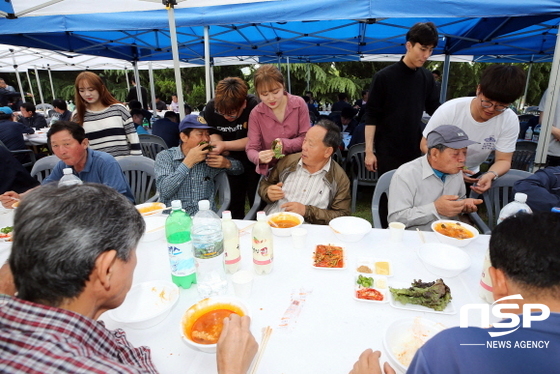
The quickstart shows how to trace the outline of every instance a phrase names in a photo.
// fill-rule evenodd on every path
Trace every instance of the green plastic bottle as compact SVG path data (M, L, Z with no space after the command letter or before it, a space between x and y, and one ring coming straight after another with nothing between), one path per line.
M190 288L193 283L196 283L196 272L191 236L192 218L182 209L181 200L174 200L172 203L172 211L166 220L165 229L168 246L169 259L170 259L172 281L178 286L184 288Z

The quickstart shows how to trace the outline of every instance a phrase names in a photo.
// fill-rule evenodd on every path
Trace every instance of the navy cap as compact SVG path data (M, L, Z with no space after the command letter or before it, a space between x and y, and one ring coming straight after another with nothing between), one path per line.
M179 126L179 131L183 131L183 130L191 128L192 129L214 129L213 127L209 126L204 118L204 117L197 115L192 114L190 115L186 115L180 123Z

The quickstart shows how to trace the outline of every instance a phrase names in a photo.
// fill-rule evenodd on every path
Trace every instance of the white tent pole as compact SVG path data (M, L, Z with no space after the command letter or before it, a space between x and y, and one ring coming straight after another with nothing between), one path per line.
M33 102L36 106L36 101L32 85L28 70L26 70L26 72L28 83L30 88L30 92L32 96Z
M291 93L291 81L290 66L290 62L289 57L286 57L287 69L287 75L288 93L292 94Z
M210 101L212 97L212 86L210 72L210 54L209 31L209 26L204 26L204 43L205 65L205 75L206 97L206 102Z
M150 60L149 65L149 78L150 90L152 101L151 99L152 106L152 110L154 114L157 114L156 102L155 97L155 90L153 72L152 67L152 63Z
M141 86L139 77L139 73L137 61L133 61L134 75L136 84L137 100L141 103L142 107L143 108L147 108L148 104L143 102L143 98L141 92Z
M126 79L127 92L130 91L130 82L128 74L127 68L125 65L125 78L126 76L125 81Z
M44 100L41 86L38 71L36 67L34 69L36 76L37 84L40 98L41 102L39 103L44 103Z
M51 70L49 65L47 65L48 67L48 72L50 84L52 95L52 99L54 100L56 98L54 89L52 77Z
M526 101L526 97L527 95L530 78L533 65L533 61L530 61L528 70L526 78L525 88L523 96L522 96L517 109L521 113Z
M215 90L215 86L214 71L214 67L213 63L210 70L211 80L210 78L211 84L211 88L212 96L214 96Z
M535 164L538 168L545 165L548 151L548 147L551 135L551 130L553 123L556 110L552 110L553 103L557 103L560 92L560 85L558 81L560 77L559 69L560 67L560 37L557 29L557 36L553 59L549 81L547 99L546 99L541 128L537 149L536 151Z
M18 66L16 62L13 49L10 49L11 54L12 52L13 67L15 71L18 84L19 92L20 92L22 96L22 100L24 100L25 96L25 92L24 92L21 80L19 74L18 70Z
M448 82L450 69L450 55L446 53L445 57L443 69L443 74L441 86L440 91L440 102L442 103L446 101L447 93Z
M181 79L181 75L179 61L178 43L177 40L176 26L174 14L174 9L172 5L168 7L168 12L170 35L174 67L175 79L178 100L179 106L179 110L181 118L184 118L185 114L184 105L183 91Z

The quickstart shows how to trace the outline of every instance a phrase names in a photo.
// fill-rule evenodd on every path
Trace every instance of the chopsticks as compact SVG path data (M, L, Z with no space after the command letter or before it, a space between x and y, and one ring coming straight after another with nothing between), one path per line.
M262 329L263 334L259 348L259 349L253 362L253 366L251 370L250 369L249 374L255 374L267 345L268 341L273 330L270 326L266 326L268 327Z
M420 228L416 228L416 230L418 233L420 237L422 243L426 243L425 238L423 232L418 229Z
M253 223L247 226L242 229L239 230L239 233L240 235L244 233L253 227L256 223L256 222Z
M171 209L171 207L168 207L164 208L155 210L151 210L147 212L141 213L142 216L149 216L154 215L160 213L164 212L163 211Z

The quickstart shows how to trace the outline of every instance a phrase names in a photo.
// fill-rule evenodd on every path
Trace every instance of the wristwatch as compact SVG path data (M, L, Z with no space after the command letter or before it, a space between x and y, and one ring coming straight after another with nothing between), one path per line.
M488 171L486 172L488 173L490 173L494 174L494 178L491 180L493 181L497 180L499 176L497 172L490 170Z

